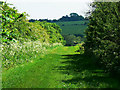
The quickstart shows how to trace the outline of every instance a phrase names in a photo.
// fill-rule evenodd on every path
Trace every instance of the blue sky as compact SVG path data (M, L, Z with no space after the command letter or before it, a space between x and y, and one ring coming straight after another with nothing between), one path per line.
M30 18L39 19L58 19L63 16L68 15L69 15L69 14L74 12L79 14L80 15L86 16L85 15L85 13L90 9L89 4L90 3L94 0L7 0L8 4L9 3L12 3L14 7L15 6L17 8L20 13L25 12L31 16L27 18L30 19ZM6 0L2 0L5 1L6 1Z

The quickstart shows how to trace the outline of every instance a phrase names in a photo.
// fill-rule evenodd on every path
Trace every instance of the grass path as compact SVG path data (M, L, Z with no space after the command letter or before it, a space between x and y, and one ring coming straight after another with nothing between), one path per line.
M78 47L77 46L73 46L71 47L58 47L51 50L46 54L41 56L40 57L39 59L32 62L30 62L26 64L20 65L14 68L12 68L6 71L4 71L2 75L3 85L4 88L105 88L107 87L112 88L116 88L120 85L119 80L116 79L111 77L109 74L104 72L104 70L95 65L94 60L94 59L81 54L81 55L78 53L74 51L76 51Z

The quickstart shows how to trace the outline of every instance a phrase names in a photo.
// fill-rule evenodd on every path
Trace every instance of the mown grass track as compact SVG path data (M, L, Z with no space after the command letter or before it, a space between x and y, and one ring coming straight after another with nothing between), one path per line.
M96 63L94 57L89 57L83 54L78 53L80 52L75 52L78 48L78 46L73 46L69 47L59 46L48 51L48 53L44 55L40 56L41 57L37 60L33 60L33 62L30 62L10 69L6 71L3 71L2 76L2 80L3 88L118 88L120 83L118 82L120 81L110 76L109 73L105 73L103 69L96 65Z

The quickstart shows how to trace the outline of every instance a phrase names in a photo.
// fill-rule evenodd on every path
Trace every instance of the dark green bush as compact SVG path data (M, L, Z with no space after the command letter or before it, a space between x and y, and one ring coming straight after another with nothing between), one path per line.
M100 58L100 62L98 63L102 63L105 66L108 71L116 71L120 73L120 2L95 2L90 5L95 9L92 10L90 14L91 14L89 18L90 24L89 22L88 29L86 31L86 36L87 34L85 45L85 49L86 53L89 52L90 52L96 55Z

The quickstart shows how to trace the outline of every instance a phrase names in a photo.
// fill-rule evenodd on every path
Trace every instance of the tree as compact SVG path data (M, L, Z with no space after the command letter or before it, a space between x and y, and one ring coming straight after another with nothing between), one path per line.
M76 13L70 13L70 17L77 17L80 16Z
M64 38L66 42L67 47L68 46L73 46L81 42L81 37L80 36L70 35L63 35Z

